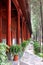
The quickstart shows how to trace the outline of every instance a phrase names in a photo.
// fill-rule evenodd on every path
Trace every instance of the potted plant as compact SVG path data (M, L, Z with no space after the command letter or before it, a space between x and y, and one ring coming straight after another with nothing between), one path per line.
M21 51L21 46L19 45L12 45L10 48L10 52L12 53L14 57L13 60L16 61L17 61L19 57L18 56Z

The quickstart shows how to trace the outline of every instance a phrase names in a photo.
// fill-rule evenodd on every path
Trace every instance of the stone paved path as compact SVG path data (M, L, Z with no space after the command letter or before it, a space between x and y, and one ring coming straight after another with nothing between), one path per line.
M32 52L34 52L33 49L33 45L31 44L28 46L27 47L22 58L20 62L20 65L43 65L42 58L39 57Z
M31 44L29 44L26 49L23 55L23 56L20 61L16 61L16 62L11 61L12 65L43 65L42 58L41 58L34 54L33 47L33 45Z

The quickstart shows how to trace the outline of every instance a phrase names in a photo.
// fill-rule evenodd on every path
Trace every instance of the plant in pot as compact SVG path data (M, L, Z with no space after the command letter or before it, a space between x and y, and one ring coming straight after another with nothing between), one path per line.
M16 61L20 58L18 56L21 51L21 46L19 45L13 45L10 47L10 51L14 57L13 60Z

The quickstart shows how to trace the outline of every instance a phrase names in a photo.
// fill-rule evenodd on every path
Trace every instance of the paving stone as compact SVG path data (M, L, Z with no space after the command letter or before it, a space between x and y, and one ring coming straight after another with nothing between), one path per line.
M13 60L12 65L19 65L19 61L14 61Z
M20 65L43 65L42 58L41 58L34 54L32 45L30 44L25 51L23 57L21 58ZM31 53L31 51L32 51L32 52Z
M12 65L43 65L42 58L41 58L34 54L33 47L34 46L30 44L28 47L27 45L27 47L23 55L23 56L20 61L11 61Z

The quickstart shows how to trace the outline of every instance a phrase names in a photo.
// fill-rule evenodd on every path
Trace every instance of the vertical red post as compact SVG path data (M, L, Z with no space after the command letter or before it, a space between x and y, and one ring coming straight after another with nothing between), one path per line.
M31 36L30 35L29 29L28 31L27 35L28 34L27 38L28 40Z
M25 30L24 29L25 25L23 21L23 36L25 41L25 32L24 34Z
M20 44L20 11L18 11L18 20L17 25L17 29L18 33L17 31L17 39L18 37L17 41L18 39L18 44Z
M1 4L0 7L0 42L2 42L2 13Z
M24 40L23 29L23 27L24 17L22 17L22 43Z
M24 28L23 34L24 36L24 40L26 40L26 24L24 19L24 26L23 24Z
M8 0L8 5L7 3L8 7L8 36L7 43L10 47L11 43L11 0Z
M30 33L28 27L26 30L26 39L28 40L30 37Z
M26 40L28 40L28 30L26 26Z
M24 39L25 41L25 22L24 20L23 26L24 30L23 28L23 33Z
M2 42L2 18L0 18L0 42Z

